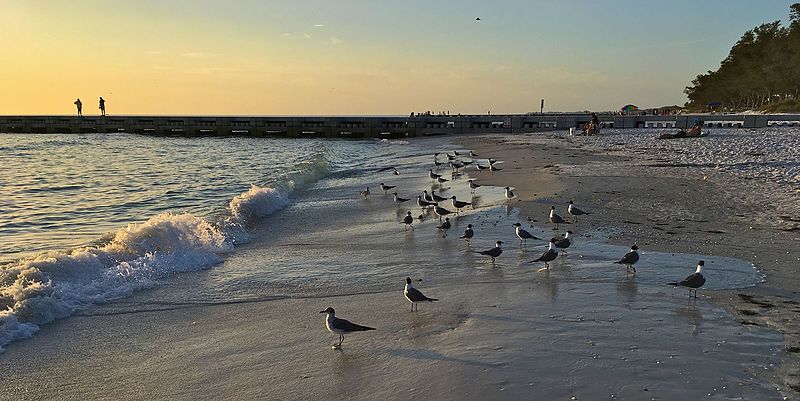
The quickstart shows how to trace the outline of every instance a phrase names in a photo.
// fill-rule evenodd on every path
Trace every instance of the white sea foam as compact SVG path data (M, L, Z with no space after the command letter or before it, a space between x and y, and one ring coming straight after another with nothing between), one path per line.
M195 215L165 213L152 217L143 223L131 224L113 234L103 245L77 248L64 251L49 251L0 267L0 350L14 340L31 337L42 325L67 316L86 306L124 297L139 289L151 287L168 274L206 269L220 262L224 254L233 250L235 243L247 238L247 227L260 219L289 205L289 194L296 189L315 181L327 174L329 169L324 157L320 156L299 164L269 186L253 186L247 191L235 196L229 203L228 218L221 224L215 224Z

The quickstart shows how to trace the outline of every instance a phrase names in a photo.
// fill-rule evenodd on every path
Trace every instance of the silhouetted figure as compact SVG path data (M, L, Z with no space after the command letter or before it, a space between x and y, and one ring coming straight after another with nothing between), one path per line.
M78 116L82 116L82 103L80 99L79 98L73 103L76 105L77 111Z
M99 108L101 112L101 116L105 116L106 114L105 100L101 97L99 99Z

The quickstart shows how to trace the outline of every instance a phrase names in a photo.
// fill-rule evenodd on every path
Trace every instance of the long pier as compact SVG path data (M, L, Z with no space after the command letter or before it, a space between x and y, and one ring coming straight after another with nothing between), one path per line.
M580 128L591 119L589 114L540 114L522 115L509 115L356 116L124 116L0 116L0 133L131 133L151 135L186 136L267 136L290 137L395 138L453 134L504 133L522 133ZM695 119L703 120L705 127L730 128L761 128L777 126L800 126L800 115L675 115L671 116L635 115L599 115L600 121L607 128L686 128L692 125Z

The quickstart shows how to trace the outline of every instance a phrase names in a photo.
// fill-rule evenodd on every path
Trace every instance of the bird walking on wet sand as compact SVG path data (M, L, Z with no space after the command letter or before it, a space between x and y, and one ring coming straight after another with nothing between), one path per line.
M388 194L388 190L390 190L396 187L396 186L385 185L384 183L380 183L380 187L384 194Z
M367 199L368 195L370 194L369 187L365 187L367 188L359 193L363 198L363 199Z
M687 277L683 281L677 282L672 282L667 284L676 287L680 286L688 288L689 292L689 297L692 297L692 291L694 291L694 298L697 298L697 289L701 287L705 284L706 280L702 274L702 270L704 267L704 261L700 260L697 265L695 273Z
M478 163L475 164L476 170L481 171L488 169L490 167L483 166Z
M490 256L493 264L495 262L495 258L499 257L502 253L503 251L502 246L503 242L501 241L497 241L494 248L488 250L482 251L475 251L475 253L481 254L486 256Z
M471 180L468 180L470 191L473 194L475 194L476 190L483 185L477 184L474 181L474 179L469 179Z
M432 169L429 169L429 176L431 180L435 180L441 177L441 175L437 174L434 173Z
M399 205L405 202L409 201L409 199L399 197L397 193L395 192L394 194L393 192L394 202Z
M402 222L400 223L405 225L404 228L406 231L410 226L412 230L414 229L413 224L413 217L411 213L411 211L408 211Z
M404 289L404 297L412 303L411 309L412 313L416 308L418 311L418 303L423 302L434 302L439 300L435 298L430 298L426 296L421 292L413 287L411 278L407 277L406 282Z
M439 177L435 180L440 184L444 184L444 183L449 181L449 180L442 177Z
M530 263L540 262L544 262L544 267L543 271L549 269L549 262L555 260L558 255L558 252L555 246L556 239L551 239L549 245L549 249L545 252L538 258L529 262Z
M441 207L436 204L434 204L434 211L435 213L439 218L440 223L443 216L444 217L448 215L453 213L454 212L448 210Z
M516 196L510 188L511 187L504 187L505 191L504 195L506 199L506 201L508 201L516 197Z
M453 196L450 198L452 202L452 206L456 209L456 213L459 214L461 209L465 207L470 205L472 203L457 200L456 196Z
M463 239L469 244L471 239L474 237L474 232L472 224L468 224L467 228L459 239Z
M549 215L549 222L555 225L553 229L554 230L558 230L559 223L560 224L570 224L567 222L560 216L555 212L555 206L551 206L550 214Z
M442 236L444 239L447 235L447 231L451 228L451 224L449 218L445 218L445 222L436 227L443 232Z
M435 203L435 202L432 197L428 192L427 190L423 190L423 199L427 202L431 203Z
M563 238L557 238L555 244L556 248L560 250L560 252L566 255L567 253L566 248L570 247L572 242L571 241L570 236L574 233L571 231L567 231L564 236Z
M624 255L620 260L614 263L618 264L622 264L626 266L626 273L632 270L635 275L636 270L633 265L637 263L640 257L638 253L638 246L635 244L633 244L629 252Z
M569 214L573 216L575 218L575 222L577 222L577 216L592 214L590 213L582 210L574 206L572 199L571 201L570 199L569 204L567 210Z
M326 327L330 332L339 335L339 343L332 346L335 349L340 348L344 339L344 335L355 332L375 330L375 328L364 326L349 322L348 320L337 318L335 315L335 310L330 307L318 313L326 313Z
M515 232L516 236L520 239L520 241L523 246L526 245L526 240L531 239L539 240L541 239L535 236L534 236L527 231L521 228L521 224L519 223L514 223L513 225L515 228Z
M490 164L488 167L488 169L490 172L501 171L502 169L496 166L494 165L496 164Z

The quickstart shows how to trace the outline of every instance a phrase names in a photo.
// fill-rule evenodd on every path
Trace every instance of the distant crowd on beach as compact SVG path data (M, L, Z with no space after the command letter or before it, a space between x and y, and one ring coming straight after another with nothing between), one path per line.
M433 115L440 116L448 116L450 115L450 111L440 111L435 113L431 111L428 111L424 112L412 112L410 113L410 117L420 117L435 116Z
M101 111L101 116L106 116L106 104L105 106L106 101L104 100L102 96L101 96L98 101L99 107L100 113ZM75 102L73 102L76 107L77 111L77 116L81 117L83 116L82 111L83 104L79 97L77 98Z

